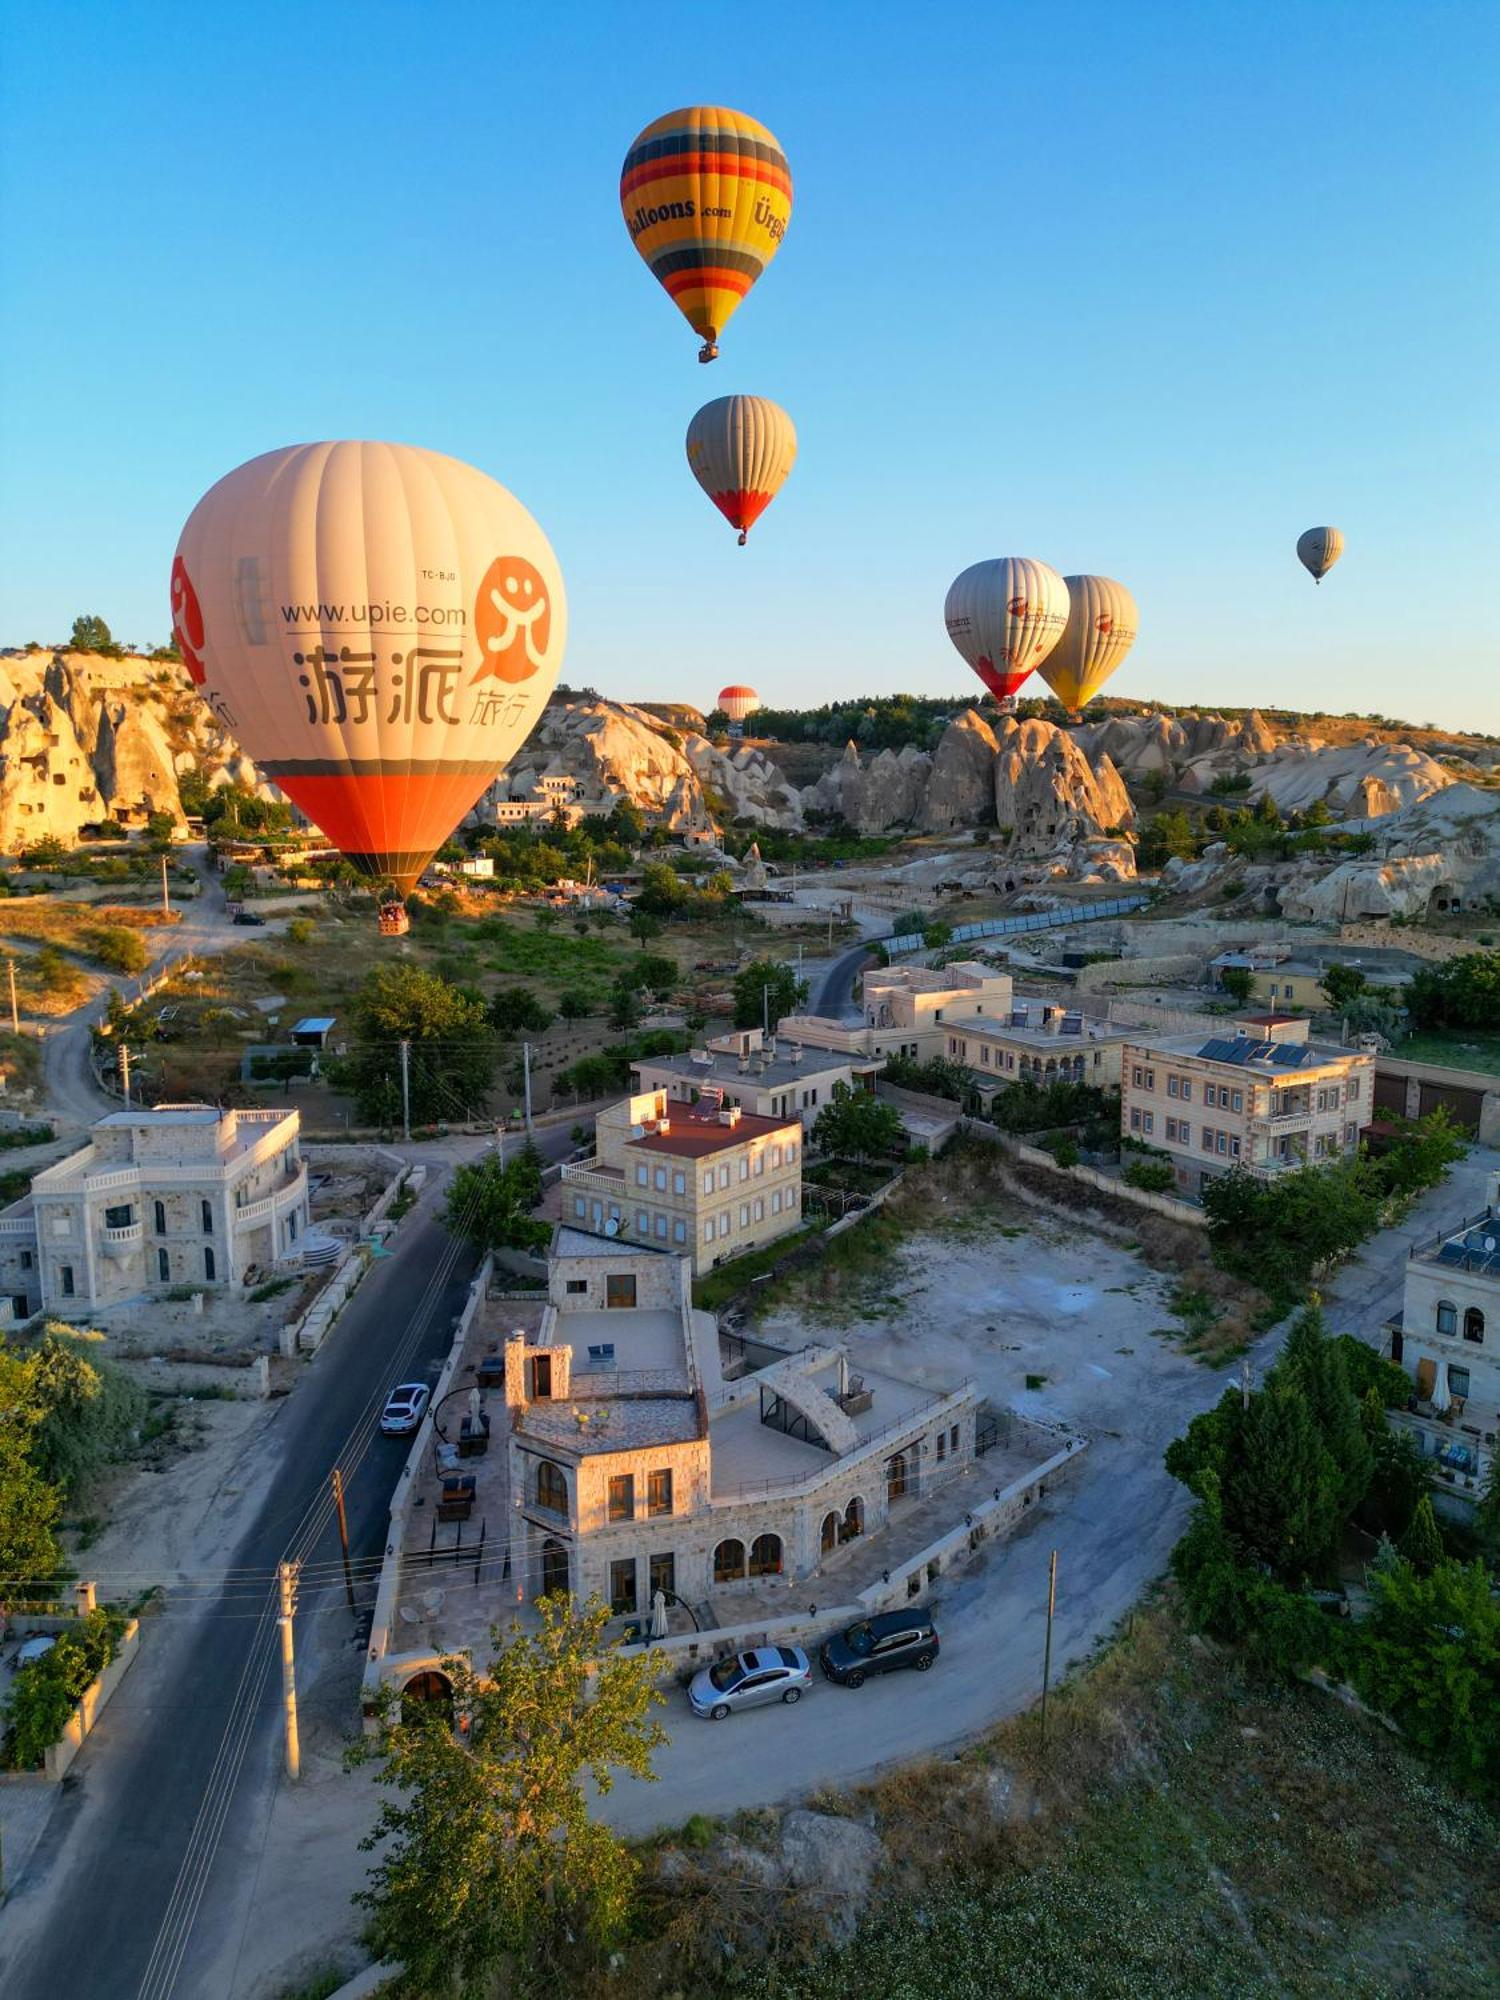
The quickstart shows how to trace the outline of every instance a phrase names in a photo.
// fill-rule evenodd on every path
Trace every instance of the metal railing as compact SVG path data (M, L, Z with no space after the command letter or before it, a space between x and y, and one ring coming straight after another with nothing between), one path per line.
M1095 904L1063 904L1052 910L972 922L954 927L944 947L980 939L1018 935L1125 915L1145 907L1150 899L1143 894ZM897 955L924 949L921 933L910 933L879 940L890 954Z
M1496 1223L1496 1235L1500 1237L1500 1212L1487 1206L1471 1216L1467 1216L1426 1237L1412 1240L1408 1253L1408 1260L1422 1258L1483 1223ZM1472 1254L1485 1260L1485 1253L1464 1253Z
M952 1391L924 1404L860 1441L854 1450L830 1458L827 1463L793 1479L772 1479L738 1484L732 1492L710 1495L710 1507L728 1507L741 1504L748 1495L793 1498L816 1490L835 1478L841 1478L862 1468L868 1461L891 1450L893 1440L904 1435L909 1441L935 1419L939 1412L957 1411L978 1397L977 1384L967 1380Z

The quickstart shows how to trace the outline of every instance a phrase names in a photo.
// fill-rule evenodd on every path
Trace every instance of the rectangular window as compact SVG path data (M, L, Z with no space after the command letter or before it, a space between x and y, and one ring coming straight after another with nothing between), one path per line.
M1149 1111L1145 1111L1142 1115L1142 1131L1148 1134L1152 1132L1153 1128L1153 1113Z
M1201 1145L1205 1152L1214 1152L1214 1130L1205 1126L1202 1130Z
M606 1308L635 1308L637 1301L637 1283L635 1273L607 1273L606 1280Z
M748 1203L741 1203L739 1211L739 1222L742 1229L749 1226L750 1218L750 1209Z
M200 1204L201 1226L203 1234L212 1234L214 1227L212 1206L208 1199L201 1199Z
M953 1453L957 1453L959 1446L960 1427L955 1423L950 1429L949 1437L950 1449Z
M1172 1098L1177 1098L1179 1094L1178 1077L1174 1074L1170 1074L1167 1080L1167 1095Z
M637 1567L635 1558L613 1560L610 1565L610 1590L611 1610L614 1615L633 1615L637 1609L636 1573Z
M1216 1152L1221 1155L1227 1154L1227 1134L1221 1130L1216 1133Z
M23 1249L20 1254L20 1268L28 1271L32 1269L34 1262L33 1253L28 1249Z
M1130 1114L1130 1126L1132 1131L1138 1132L1141 1127L1141 1114L1138 1107L1132 1107Z
M158 1281L162 1283L170 1283L171 1273L169 1252L164 1248L159 1248L157 1252Z
M158 1199L154 1203L154 1231L159 1235L166 1233L166 1216L164 1203Z
M686 1242L687 1230L685 1220L678 1218L673 1225L673 1240L680 1244Z
M773 1216L780 1213L782 1204L780 1189L774 1191L771 1200L771 1212Z
M754 1157L753 1164L753 1175L758 1178L763 1176L765 1167L765 1158L763 1153L757 1152Z
M582 1195L575 1195L573 1203L575 1216L579 1218L584 1218L587 1212L586 1201Z
M936 1460L939 1464L946 1460L946 1434L942 1431L938 1431L936 1438Z
M1346 1093L1347 1102L1352 1104L1358 1100L1360 1093L1360 1079L1356 1076L1352 1076L1347 1080Z
M550 1354L536 1354L530 1358L531 1387L530 1392L532 1400L546 1400L551 1398L552 1360Z
M657 1166L654 1171L654 1185L658 1192L666 1192L668 1184L668 1178L667 1169L663 1166Z
M636 1169L636 1184L641 1187L649 1186L650 1177L648 1167L642 1163L638 1163Z
M1230 1105L1231 1110L1237 1113L1243 1111L1243 1091L1235 1090L1232 1094Z
M685 1173L678 1171L673 1173L673 1193L678 1196L684 1196L686 1191Z
M215 1255L212 1248L205 1247L203 1252L205 1281L214 1282L216 1277Z
M673 1471L669 1468L650 1472L648 1478L647 1510L649 1515L655 1517L672 1515L673 1509Z
M635 1516L633 1474L623 1474L610 1477L608 1481L607 1498L607 1517L610 1522L632 1521Z
M587 1296L587 1279L568 1279L565 1286L566 1294L570 1296Z
M660 1214L655 1217L655 1233L657 1237L664 1240L667 1235L667 1218Z
M104 1224L106 1228L121 1228L129 1226L134 1220L132 1207L128 1204L106 1207L104 1214Z
M764 1219L764 1202L763 1198L757 1198L754 1204L754 1220L758 1223Z
M63 1295L70 1297L75 1295L75 1284L73 1266L66 1264L60 1267L60 1276Z
M1155 1078L1154 1069L1148 1068L1145 1072L1145 1088L1149 1091L1154 1091L1155 1087Z
M636 1222L638 1235L649 1236L651 1227L651 1219L648 1211L637 1211Z
M703 1174L702 1191L704 1195L711 1195L714 1190L714 1175L711 1168Z
M653 1554L649 1557L649 1582L652 1599L660 1591L669 1601L676 1595L675 1584L675 1555L671 1553Z
M739 1162L739 1179L742 1183L750 1177L750 1164L748 1156L742 1156Z
M1236 1136L1232 1136L1230 1140L1230 1156L1236 1159L1241 1157L1241 1142L1240 1138Z
M1182 1101L1186 1102L1191 1101L1193 1085L1190 1078L1184 1077L1181 1081L1180 1093Z

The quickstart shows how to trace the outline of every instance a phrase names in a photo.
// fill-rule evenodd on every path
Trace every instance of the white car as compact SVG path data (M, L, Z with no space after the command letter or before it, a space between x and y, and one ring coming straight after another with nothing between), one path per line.
M696 1715L720 1721L743 1709L777 1701L790 1705L799 1701L812 1683L809 1657L797 1647L769 1646L724 1658L713 1666L699 1671L688 1688L690 1703Z
M396 1387L390 1392L380 1418L380 1429L383 1435L396 1436L408 1434L416 1430L425 1414L431 1395L430 1386L424 1383L406 1383Z

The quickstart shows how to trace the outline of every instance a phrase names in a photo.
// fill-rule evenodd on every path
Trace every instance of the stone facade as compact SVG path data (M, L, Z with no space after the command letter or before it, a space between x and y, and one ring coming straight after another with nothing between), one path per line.
M1099 1023L1054 1002L1016 1000L1006 1016L955 1020L948 1028L945 1052L947 1058L968 1068L981 1088L998 1088L1017 1083L1077 1082L1108 1091L1120 1086L1123 1047L1130 1031Z
M632 1066L640 1092L665 1090L670 1105L693 1106L709 1094L756 1117L783 1121L796 1116L808 1132L840 1083L848 1090L872 1088L880 1060L825 1051L780 1034L767 1038L760 1029L741 1029L709 1039L704 1046L686 1054L644 1059Z
M921 967L870 968L864 975L862 985L862 1020L857 1023L805 1015L783 1017L779 1036L804 1046L860 1056L866 1060L900 1057L923 1063L945 1053L948 1020L1008 1016L1014 1000L1011 974L998 972L977 961L962 961L938 970Z
M238 1111L186 1104L154 1110L121 1110L98 1122L87 1147L36 1176L28 1200L0 1221L0 1287L35 1310L66 1312L96 1308L178 1285L217 1289L239 1285L250 1267L266 1268L294 1258L308 1223L308 1190L296 1111Z

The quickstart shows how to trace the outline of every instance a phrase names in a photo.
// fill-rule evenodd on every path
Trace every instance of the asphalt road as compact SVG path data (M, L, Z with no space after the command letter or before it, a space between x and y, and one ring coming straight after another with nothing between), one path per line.
M165 1615L145 1622L140 1657L81 1754L18 1892L0 1921L0 1988L10 2000L55 2000L68 1993L100 2000L204 1994L193 1970L231 1947L243 1925L281 1753L280 1646L274 1626L261 1630L261 1594L222 1591L198 1611L188 1599L169 1598ZM435 1217L441 1176L437 1175L398 1235L396 1251L368 1274L298 1388L259 1439L272 1468L228 1566L263 1579L273 1571L371 1401L395 1380L435 1373L473 1272L472 1254L460 1250L444 1277L441 1264L451 1241ZM410 1442L377 1438L348 1487L349 1529L355 1557L381 1554L391 1494ZM362 1644L369 1610L356 1627L336 1587L304 1601L296 1626L299 1660L315 1661L320 1647ZM252 1721L238 1770L221 1758L229 1725L248 1711ZM337 1562L339 1544L331 1522L308 1553L310 1562ZM212 1853L205 1852L213 1825L199 1816L205 1799L224 1816ZM157 1951L164 1923L182 1951ZM170 1473L163 1480L162 1505L171 1505Z
M822 1016L837 1019L851 1006L855 979L863 968L872 961L873 955L867 943L862 942L844 953L828 967L813 1005L813 1011Z

